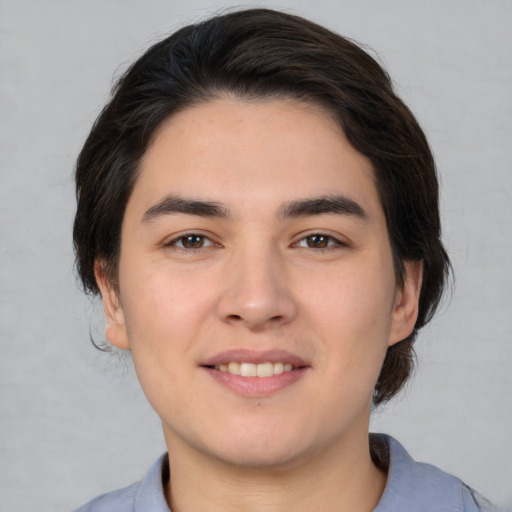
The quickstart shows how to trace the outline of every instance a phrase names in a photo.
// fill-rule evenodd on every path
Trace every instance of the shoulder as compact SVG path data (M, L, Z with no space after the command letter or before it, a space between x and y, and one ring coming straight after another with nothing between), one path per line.
M498 510L493 504L480 494L465 484L461 484L463 485L463 494L464 512L498 512Z
M374 512L388 512L400 510L406 510L410 512L485 512L495 510L490 503L456 477L447 473L432 465L414 461L400 443L391 437L380 434L376 436L380 442L387 444L389 451L389 460L388 479L384 493L377 507Z
M135 497L137 496L140 485L140 482L131 485L128 487L104 494L98 496L74 511L75 512L110 512L114 510L117 512L134 512L134 507Z
M104 494L97 497L74 511L76 512L170 512L166 502L162 482L162 472L166 466L167 456L165 453L154 463L144 479L125 488Z

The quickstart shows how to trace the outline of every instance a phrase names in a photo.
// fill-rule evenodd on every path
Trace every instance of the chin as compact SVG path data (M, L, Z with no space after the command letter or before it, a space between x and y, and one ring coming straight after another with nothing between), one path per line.
M265 429L250 428L228 431L232 434L218 441L214 449L218 458L228 464L243 468L259 470L282 470L289 469L301 464L309 457L320 451L321 447L306 435L304 430L275 426Z
M189 446L195 445L195 450L210 458L234 467L257 470L284 469L292 467L296 461L303 458L304 447L304 436L290 427L278 426L270 423L266 425L244 424L235 426L224 425L224 428L216 433L214 429L210 429L207 436L203 437L201 441L197 438L198 443L188 442Z
M277 447L266 445L260 442L253 443L249 446L239 446L218 455L219 460L231 466L235 466L242 469L253 470L277 471L289 469L299 464L300 460L302 460L304 456L300 449L286 449L282 446Z

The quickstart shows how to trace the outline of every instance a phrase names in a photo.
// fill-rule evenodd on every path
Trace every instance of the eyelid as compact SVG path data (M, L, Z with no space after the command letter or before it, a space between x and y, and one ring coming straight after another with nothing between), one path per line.
M294 242L290 245L293 247L300 247L317 251L333 249L339 247L349 247L350 243L347 239L339 234L333 234L325 230L316 230L308 232L302 233L296 236ZM197 251L212 247L221 247L221 244L215 241L214 237L210 234L205 233L200 230L192 230L175 234L165 239L161 245L168 248L175 248L186 251ZM201 237L206 243L202 246L197 248L189 247L184 247L182 243L183 238L194 236ZM328 238L328 243L327 247L311 247L304 245L307 239L315 236Z
M168 248L175 248L186 251L197 251L208 248L213 247L220 247L220 244L215 241L212 235L203 233L199 230L191 230L185 232L179 233L166 238L163 242L161 246ZM194 236L200 237L207 242L207 244L197 248L187 248L182 245L178 245L184 238Z
M317 251L334 249L340 247L348 247L349 243L347 239L337 234L335 235L331 233L321 230L317 230L306 233L302 233L295 239L298 240L291 245L297 247L301 247ZM325 247L310 247L306 245L299 245L304 242L309 238L317 236L323 237L329 239L329 244Z

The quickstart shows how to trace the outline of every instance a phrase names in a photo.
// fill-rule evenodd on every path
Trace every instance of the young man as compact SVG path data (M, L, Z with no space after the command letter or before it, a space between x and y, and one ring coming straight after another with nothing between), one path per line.
M415 463L395 439L367 434L371 407L394 397L410 374L415 333L432 317L440 298L450 263L441 242L436 169L426 139L410 111L393 92L388 76L371 57L347 40L301 18L263 9L230 13L183 29L151 48L121 77L112 99L98 119L79 157L76 174L78 205L74 235L78 270L86 290L102 296L107 322L106 338L116 347L131 351L140 384L162 422L168 453L158 460L142 482L93 500L79 511L184 512L206 510L315 511L319 510L386 511L484 510L483 500L459 480L431 466Z

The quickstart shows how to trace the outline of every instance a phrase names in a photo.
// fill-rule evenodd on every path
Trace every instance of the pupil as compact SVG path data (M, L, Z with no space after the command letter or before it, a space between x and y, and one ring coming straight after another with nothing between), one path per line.
M195 235L190 235L185 238L185 247L193 248L197 248L202 246L202 244L203 240L201 236Z
M327 247L327 237L320 235L317 235L309 237L308 241L309 241L308 245L311 247L318 248L323 248Z

